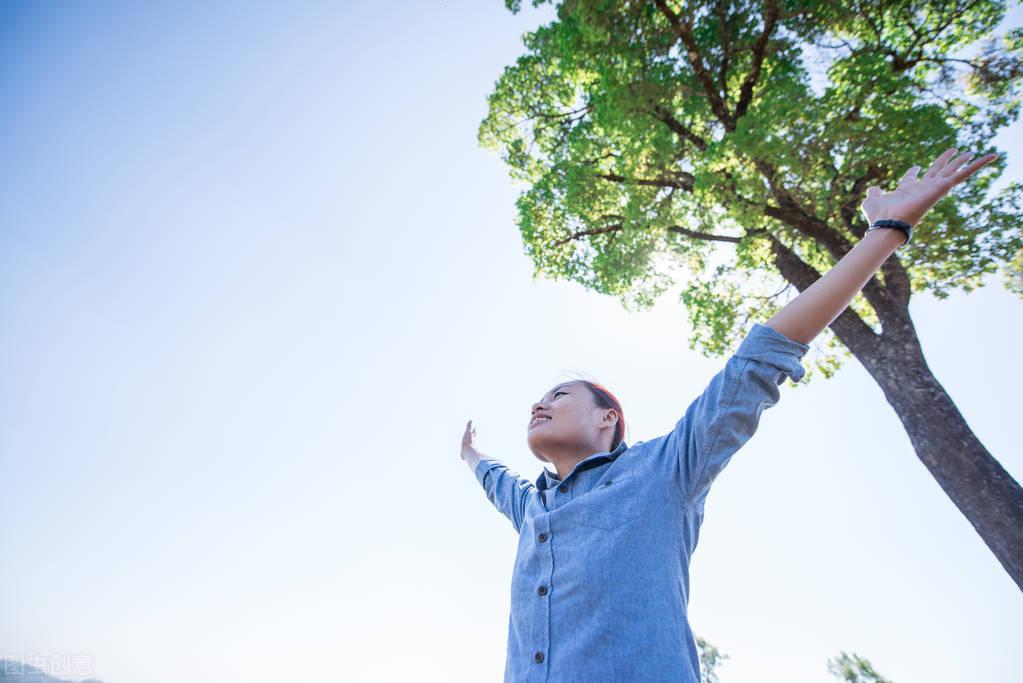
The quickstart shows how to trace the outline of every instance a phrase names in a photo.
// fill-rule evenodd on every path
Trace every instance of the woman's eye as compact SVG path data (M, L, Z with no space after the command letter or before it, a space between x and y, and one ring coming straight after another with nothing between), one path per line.
M559 394L563 394L566 392L564 392L559 391L554 394L555 399Z

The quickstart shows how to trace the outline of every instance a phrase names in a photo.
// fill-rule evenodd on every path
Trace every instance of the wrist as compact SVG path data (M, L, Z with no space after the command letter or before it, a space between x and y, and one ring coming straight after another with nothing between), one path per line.
M462 452L462 458L471 469L475 469L476 466L482 458L482 454L471 448Z
M864 235L864 238L872 232L882 233L888 235L896 234L896 246L900 246L907 243L912 239L913 225L911 222L898 218L878 218L870 221L869 225Z

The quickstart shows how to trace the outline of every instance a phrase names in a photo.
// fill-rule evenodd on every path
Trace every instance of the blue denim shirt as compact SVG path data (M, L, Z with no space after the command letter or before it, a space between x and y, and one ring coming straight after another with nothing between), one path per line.
M735 452L754 434L762 411L779 401L779 386L787 376L797 383L805 373L800 361L809 347L756 322L737 350L668 434L629 446L623 441L614 451L594 453L583 460L560 482L546 467L534 484L495 459L484 456L473 470L488 498L520 534L513 573L504 681L509 682L662 681L700 683L699 653L687 618L690 558L697 544L707 490Z

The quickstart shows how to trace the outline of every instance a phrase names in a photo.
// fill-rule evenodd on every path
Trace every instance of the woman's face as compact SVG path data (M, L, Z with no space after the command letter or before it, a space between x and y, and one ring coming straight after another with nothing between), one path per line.
M527 426L527 444L535 455L542 460L547 461L542 455L543 451L586 449L600 450L599 441L603 436L601 426L608 424L606 413L611 413L611 435L614 427L614 410L600 408L596 405L593 395L585 385L579 382L568 382L557 385L531 407L530 416Z

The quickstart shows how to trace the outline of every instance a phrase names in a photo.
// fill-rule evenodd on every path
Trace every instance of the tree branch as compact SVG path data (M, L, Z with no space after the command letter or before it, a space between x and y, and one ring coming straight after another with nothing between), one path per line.
M739 243L744 238L730 236L718 235L690 230L681 226L674 225L667 228L668 231L683 234L687 236L706 241L718 241L735 243Z
M695 178L689 173L681 171L674 172L682 179L682 182L673 181L669 179L634 179L612 173L602 174L595 174L596 177L607 180L621 183L661 187L666 187L692 191Z
M817 241L826 248L836 261L840 259L853 247L841 234L831 228L826 222L804 209L785 186L781 183L777 169L769 162L754 158L754 165L768 183L772 195L779 206L764 205L764 214L782 221Z
M768 182L779 207L765 204L763 208L764 214L781 221L823 246L837 263L852 248L852 244L824 221L804 209L777 179L777 172L772 165L761 160L754 160L755 165ZM898 277L902 266L889 259L886 263L892 263L888 267L894 275L892 282L896 290L890 291L873 275L862 289L863 295L875 311L884 328L904 326L906 317L905 308L908 304L908 281Z
M862 203L865 192L869 182L882 178L882 170L876 165L871 162L866 172L854 181L846 200L840 204L839 211L841 218L850 232L858 238L862 238L865 234L866 226L862 220L856 220L860 213L859 208ZM841 185L836 181L833 187Z
M878 346L879 337L859 316L851 307L847 307L829 326L843 343L858 357L874 354ZM796 286L802 293L823 275L807 264L774 236L769 234L775 265L784 278Z
M882 264L881 269L885 279L885 288L891 295L895 302L899 304L903 310L908 310L908 306L911 295L911 284L907 273L896 253L892 253L886 261Z
M576 110L556 114L552 114L538 111L532 106L527 106L532 115L528 116L521 120L496 130L495 133L498 134L532 120L553 120L570 117L580 113L587 113L593 110L593 104L589 104Z
M651 114L654 118L663 122L674 132L681 138L690 142L701 151L705 151L707 147L707 142L701 137L697 135L689 128L672 116L664 107L654 104Z
M764 12L764 29L753 46L752 50L753 60L750 71L747 75L741 87L739 97L732 120L733 123L745 114L752 100L753 89L759 76L763 62L766 56L769 39L775 28L779 14L779 8L776 0L766 0Z
M718 78L724 102L728 102L727 72L730 60L731 52L731 47L726 4L728 0L718 0L717 6L717 10L719 21L719 32L722 48L722 56Z
M551 246L559 246L568 242L587 236L600 234L613 233L622 229L623 225L621 222L607 226L586 230L578 231L563 239L553 242Z
M716 118L723 123L729 131L734 130L734 125L722 99L714 84L711 76L704 64L697 47L690 24L672 11L667 5L665 0L655 0L656 6L667 19L687 49L687 55L697 78L702 85L707 96L709 105Z

